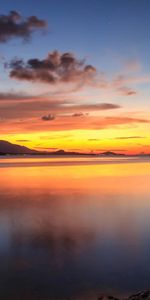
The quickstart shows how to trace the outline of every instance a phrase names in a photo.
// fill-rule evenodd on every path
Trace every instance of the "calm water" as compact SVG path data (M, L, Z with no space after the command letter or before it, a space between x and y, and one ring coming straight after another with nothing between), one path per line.
M0 299L30 300L67 299L85 299L89 297L94 300L101 293L107 293L115 295L129 295L140 290L150 289L150 159L136 159L62 158L0 158Z

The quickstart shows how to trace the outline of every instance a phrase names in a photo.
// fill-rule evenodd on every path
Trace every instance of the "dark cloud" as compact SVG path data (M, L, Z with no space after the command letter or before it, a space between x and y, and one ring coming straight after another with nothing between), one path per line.
M30 140L23 139L20 139L16 140L16 142L30 142Z
M45 28L46 26L46 22L43 20L39 19L35 16L31 16L25 19L16 11L9 11L11 12L7 15L3 15L5 14L0 15L0 42L6 42L11 39L14 38L21 38L25 40L28 40L31 36L32 33L37 29Z
M9 77L20 80L25 80L31 82L39 82L49 84L54 86L59 83L74 84L71 91L76 91L85 85L88 85L93 88L100 89L111 89L116 91L123 96L132 96L137 94L136 90L127 85L133 81L129 78L127 78L123 75L119 75L111 80L107 79L104 72L98 72L94 66L86 64L85 58L81 60L76 58L74 54L69 52L62 53L56 50L49 53L45 59L32 58L26 61L22 59L17 58L13 59L10 63L5 65L10 69ZM67 87L69 91L69 86L67 86Z
M44 121L51 121L55 119L55 116L53 114L50 114L42 116L41 120L42 119Z
M86 65L84 60L79 60L71 53L61 53L57 51L52 51L54 52L50 52L46 58L42 60L36 58L30 59L26 62L22 61L24 60L16 59L12 60L9 66L11 70L10 73L10 77L22 80L32 81L33 82L38 81L51 84L63 83L79 83L82 85L86 83L89 84L91 80L96 74L96 69L90 65Z
M76 117L81 117L85 115L81 112L77 113L75 113L71 116Z

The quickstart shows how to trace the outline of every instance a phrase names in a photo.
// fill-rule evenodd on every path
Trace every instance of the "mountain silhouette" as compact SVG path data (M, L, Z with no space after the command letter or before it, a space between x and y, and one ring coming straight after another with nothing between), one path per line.
M13 144L9 142L4 140L0 140L0 152L1 156L3 153L3 155L8 154L38 154L38 151L30 149L24 146L16 145L18 144Z
M23 146L17 145L19 144L14 144L4 140L0 140L0 155L4 155L8 154L13 155L25 154L32 155L63 155L61 156L69 155L73 155L71 156L77 155L84 156L88 155L93 156L104 156L108 157L115 156L125 156L125 154L121 153L117 153L109 151L98 153L100 154L88 153L78 152L70 151L66 151L61 149L56 151L51 152L45 151L39 151Z
M111 151L108 151L100 153L100 155L109 156L125 156L125 154L121 153L116 153Z

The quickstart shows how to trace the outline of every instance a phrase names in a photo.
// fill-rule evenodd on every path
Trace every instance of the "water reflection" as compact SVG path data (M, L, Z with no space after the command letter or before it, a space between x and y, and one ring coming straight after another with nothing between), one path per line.
M62 166L39 166L37 161L36 167L18 167L16 159L14 167L0 168L0 179L0 295L1 299L65 299L69 297L78 299L79 295L87 295L92 293L107 292L115 294L129 294L138 290L149 288L150 266L150 238L149 234L150 226L150 207L149 198L150 166L149 162L115 164Z

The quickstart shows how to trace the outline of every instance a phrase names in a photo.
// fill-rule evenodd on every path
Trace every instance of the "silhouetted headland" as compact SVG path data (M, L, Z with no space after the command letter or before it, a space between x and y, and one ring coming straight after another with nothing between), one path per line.
M94 156L109 157L113 157L136 156L150 156L150 154L146 154L142 153L137 155L129 155L122 153L117 153L112 151L108 151L97 153L92 152L90 153L83 152L67 151L61 149L56 151L40 151L16 144L14 144L4 140L0 140L0 154L1 156L10 155L47 155L74 156Z

